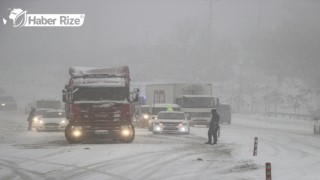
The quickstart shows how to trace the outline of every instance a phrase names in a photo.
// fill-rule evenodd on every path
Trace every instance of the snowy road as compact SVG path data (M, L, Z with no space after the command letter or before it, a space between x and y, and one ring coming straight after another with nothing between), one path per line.
M134 142L130 144L82 144L70 145L66 141L62 132L27 132L26 115L18 112L6 112L0 111L0 179L21 179L25 180L34 179L155 179L253 179L265 179L265 162L272 162L272 179L308 179L312 180L320 178L320 157L319 153L320 145L320 136L312 135L312 122L299 120L270 119L258 117L234 116L232 125L222 125L221 137L217 146L205 145L207 128L196 127L191 129L191 135L155 135L144 129L136 129L136 137ZM254 137L259 137L258 156L252 157Z

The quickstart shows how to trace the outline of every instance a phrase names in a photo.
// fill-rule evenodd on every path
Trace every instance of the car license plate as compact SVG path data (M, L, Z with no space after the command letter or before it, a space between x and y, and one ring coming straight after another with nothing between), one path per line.
M108 134L108 130L95 130L94 133L97 134Z

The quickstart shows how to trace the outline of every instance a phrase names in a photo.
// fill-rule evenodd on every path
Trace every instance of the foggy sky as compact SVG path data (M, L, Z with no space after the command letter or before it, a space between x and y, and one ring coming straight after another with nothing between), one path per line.
M282 25L284 21L292 19L294 11L302 7L301 15L311 7L320 7L317 1L300 1L278 0L274 1L260 0L212 0L212 11L210 11L210 0L137 0L75 1L63 1L33 0L29 1L17 0L0 0L1 21L0 28L0 79L1 85L6 91L25 99L35 98L39 96L34 90L41 89L43 95L55 93L58 97L63 86L68 80L68 68L73 65L82 66L106 66L129 65L133 81L151 81L159 79L169 79L174 72L175 81L192 81L192 76L188 77L183 75L183 68L178 73L174 67L165 68L162 72L153 73L152 69L170 64L174 61L175 66L186 63L179 58L175 59L158 58L150 49L155 48L156 54L161 54L156 47L161 43L166 38L170 40L178 23L195 22L206 29L210 24L215 37L221 41L232 45L236 50L236 61L241 58L246 41L254 34L272 32ZM2 18L8 18L9 13L8 8L21 8L31 14L53 14L57 13L74 14L85 14L84 26L76 28L64 27L59 28L49 27L35 27L15 28L2 25ZM197 71L205 66L206 62L199 63L190 61L186 66L190 72ZM319 14L310 14L309 18L318 19ZM198 80L207 74L199 74ZM157 74L165 74L158 78ZM20 87L25 87L24 92Z

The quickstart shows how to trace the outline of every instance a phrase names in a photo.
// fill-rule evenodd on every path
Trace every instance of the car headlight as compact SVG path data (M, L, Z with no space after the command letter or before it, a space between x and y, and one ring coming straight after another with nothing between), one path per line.
M5 106L5 104L3 103L0 105Z
M64 124L66 123L66 120L63 120L59 123Z
M44 123L43 120L39 120L39 124L43 124Z
M160 126L156 126L155 129L157 131L161 131L161 127Z
M39 117L34 117L33 120L33 122L38 122L39 121Z
M144 119L149 119L149 115L146 114L144 115L143 116Z

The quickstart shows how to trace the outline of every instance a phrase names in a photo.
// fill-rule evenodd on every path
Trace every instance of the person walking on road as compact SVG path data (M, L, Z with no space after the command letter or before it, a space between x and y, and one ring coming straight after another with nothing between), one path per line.
M211 111L212 115L209 128L208 133L208 141L204 143L207 144L212 144L212 145L217 144L217 134L220 127L219 123L220 117L216 110L217 109L212 109ZM212 138L213 136L213 141L214 139L213 143L212 142Z
M28 122L28 131L32 131L31 130L33 119L34 118L36 109L34 108L32 108L30 112L27 120Z

